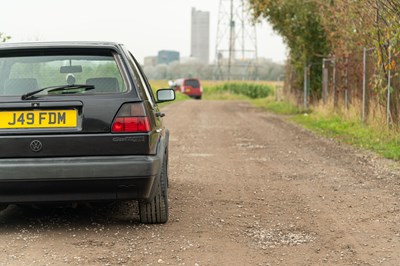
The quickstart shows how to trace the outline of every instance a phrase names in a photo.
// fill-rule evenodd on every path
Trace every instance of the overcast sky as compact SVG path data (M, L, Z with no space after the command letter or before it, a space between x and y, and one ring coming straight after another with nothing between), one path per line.
M179 51L183 57L190 56L190 33L191 7L201 10L210 12L211 29L210 34L210 60L213 61L215 57L215 47L218 17L219 0L115 0L111 1L91 0L10 0L1 2L0 31L12 36L12 42L29 41L72 41L76 40L99 41L114 41L124 43L138 59L142 63L145 56L156 55L159 50L166 49ZM286 57L286 49L280 37L272 31L271 27L265 24L257 26L258 50L259 56L269 58L277 62L283 62Z

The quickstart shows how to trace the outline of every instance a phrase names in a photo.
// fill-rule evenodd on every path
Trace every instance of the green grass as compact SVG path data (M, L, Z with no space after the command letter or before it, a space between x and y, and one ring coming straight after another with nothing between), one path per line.
M317 114L305 114L301 115L296 115L292 117L292 120L308 129L328 137L337 139L340 141L376 152L386 158L391 159L400 160L400 139L398 135L393 132L390 132L384 129L379 130L365 125L360 121L356 120L353 121L344 119L337 115L322 116Z
M268 111L270 111L274 113L286 115L290 115L302 113L302 110L301 110L294 105L288 102L284 101L275 101L274 97L272 95L271 97L256 99L251 100L251 102L254 106L263 108L264 109Z
M305 112L289 102L281 101L277 101L272 97L249 100L253 105L278 114L289 115L291 120L316 133L327 137L336 139L342 142L373 151L388 159L400 160L400 135L396 132L387 130L386 128L378 128L366 125L358 119L347 119L342 117L338 114L323 114L316 111L312 112L309 110Z
M203 99L208 100L246 100L250 99L248 97L243 95L235 94L228 92L215 92L213 93L207 93L203 94Z
M247 100L250 98L254 99L262 97L266 97L272 94L276 85L282 83L274 82L251 82L229 81L231 82L223 81L201 81L204 89L203 95L203 99L208 100ZM151 80L150 83L152 87L154 94L157 89L164 88L168 88L168 81L164 80ZM186 100L190 98L183 94L177 93L177 97L176 101Z
M289 115L291 120L316 133L330 138L334 138L342 142L373 151L389 159L400 160L400 137L397 132L389 131L384 128L377 128L365 125L358 119L346 119L338 114L316 111L312 112L309 110L305 111L288 102L282 101L275 101L273 96L265 98L250 100L253 105L278 114Z
M224 83L204 86L204 95L205 99L245 99L249 98L254 99L267 97L273 93L273 86L266 84L257 83L241 82L228 82ZM236 96L231 97L235 94Z
M216 82L209 82L204 88L203 99L210 100L246 100L255 106L274 113L285 115L289 115L291 120L312 131L330 138L334 138L340 141L376 152L386 158L400 160L400 135L396 132L391 132L383 128L376 128L364 125L362 122L356 119L346 119L337 114L330 114L327 112L322 112L306 110L306 112L287 101L275 101L274 92L274 86L270 84L232 82L228 83ZM176 101L183 101L191 98L178 92ZM164 81L159 81L155 87L152 83L153 88L167 87ZM168 104L164 102L161 106Z
M175 95L176 97L174 101L160 103L158 104L162 109L162 107L175 102L184 101L192 98L190 98L190 97L186 95L179 92L176 92Z

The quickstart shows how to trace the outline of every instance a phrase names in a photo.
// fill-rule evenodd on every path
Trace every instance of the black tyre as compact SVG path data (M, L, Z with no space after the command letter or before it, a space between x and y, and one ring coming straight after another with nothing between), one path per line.
M168 170L167 172L168 164L168 154L166 154L164 162L162 168L160 178L157 184L157 191L156 195L152 201L148 202L139 202L139 208L140 222L147 224L153 224L166 223L168 219L168 190L167 186L168 178Z

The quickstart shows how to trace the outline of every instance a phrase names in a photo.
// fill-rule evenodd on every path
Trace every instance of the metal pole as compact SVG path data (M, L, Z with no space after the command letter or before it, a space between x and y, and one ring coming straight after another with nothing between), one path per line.
M228 69L228 80L231 80L231 71L232 61L234 50L234 27L235 22L233 20L233 0L231 0L230 3L230 24L229 49Z
M335 110L338 106L338 101L336 83L336 58L334 55L333 60L333 91L334 95L333 96L334 100L334 104Z
M388 74L388 82L387 91L388 89L387 98L387 126L389 129L390 125L390 108L391 88L391 48L389 45L388 49L389 57Z
M345 61L346 66L345 77L345 108L348 109L349 107L349 96L348 79L348 66L349 62L348 57L347 55Z
M221 40L219 38L221 30L221 21L220 19L223 1L224 0L220 0L219 7L219 13L218 18L217 31L216 42L215 51L216 69L216 78L217 80L221 80L223 79L222 66L222 58L220 58L219 45L221 44L219 44Z
M362 121L365 122L366 120L366 115L365 117L366 111L366 58L367 60L366 56L367 50L364 46L363 53L363 75L362 100Z
M258 66L259 62L258 59L258 46L257 35L257 31L255 27L254 28L254 40L255 56L255 73L258 78Z
M305 63L304 70L304 108L306 111L307 107L307 92L308 84L307 86L308 74L308 67Z
M244 21L245 13L244 0L241 1L242 7L242 26L241 24L242 28L242 60L246 59L245 58L245 19Z
M311 66L313 65L309 64L307 68L307 79L308 77L307 82L307 96L311 96Z
M242 11L241 27L242 33L242 60L246 59L245 58L245 24L244 17L245 11L244 4L244 0L241 1ZM246 69L243 68L242 73L242 80L245 80L249 79L249 72L250 62L249 62Z
M323 58L322 65L322 95L323 103L326 104L327 98L327 94L328 78L326 66L326 63L327 59Z

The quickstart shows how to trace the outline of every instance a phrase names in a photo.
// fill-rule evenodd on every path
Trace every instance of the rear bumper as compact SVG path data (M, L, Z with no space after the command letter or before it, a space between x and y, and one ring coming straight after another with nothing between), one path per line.
M196 88L195 89L194 88L188 89L187 89L183 92L189 96L193 96L191 97L197 96L201 96L202 94L201 90Z
M161 158L157 156L106 156L108 157L44 158L16 159L0 159L0 203L27 203L50 202L77 201L108 200L121 200L138 199L148 200L151 196L152 187L161 167Z

